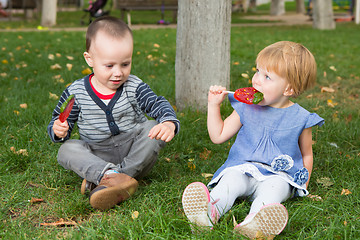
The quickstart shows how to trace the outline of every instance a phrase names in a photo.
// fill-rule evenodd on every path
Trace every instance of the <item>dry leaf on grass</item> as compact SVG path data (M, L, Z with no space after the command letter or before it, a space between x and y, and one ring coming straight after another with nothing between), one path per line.
M86 68L84 69L83 69L81 73L84 75L87 75L93 72L91 70L90 68Z
M77 223L76 222L71 220L67 221L66 221L62 218L61 217L58 221L49 223L40 223L41 226L57 226L55 227L60 226L58 227L65 226L77 226Z
M71 71L71 70L73 66L72 64L68 63L67 62L66 66L69 71Z
M323 92L334 93L335 91L336 90L330 87L322 87L321 90L322 94Z
M139 212L138 211L134 211L132 214L132 219L134 219L138 218L139 214Z
M209 173L202 173L201 175L205 178L209 178L213 177L213 174Z
M316 195L309 194L308 196L307 194L307 197L315 201L322 201L322 198L320 196Z
M62 68L57 62L56 64L55 64L49 67L53 70L58 70Z
M28 105L25 103L21 104L20 103L20 107L24 109L27 109Z
M351 190L350 192L349 189L342 189L341 195L347 195L352 194Z
M327 177L323 177L318 179L317 178L316 182L322 185L324 186L322 187L327 187L325 188L332 186L334 183L330 180L331 179Z
M244 78L248 79L249 77L250 76L246 73L242 73L241 76Z
M50 92L49 93L49 99L54 100L58 100L59 98L57 95Z
M28 153L26 149L21 149L17 151L16 151L15 147L10 147L10 150L14 153L18 155L28 156Z
M33 204L34 203L39 203L44 202L44 200L40 198L33 198L32 196L31 200L28 201Z

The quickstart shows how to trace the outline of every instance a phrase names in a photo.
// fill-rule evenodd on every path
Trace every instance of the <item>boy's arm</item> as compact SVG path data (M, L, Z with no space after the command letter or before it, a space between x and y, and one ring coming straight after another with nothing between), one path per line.
M138 104L142 111L146 113L149 116L155 119L158 122L163 124L159 126L163 126L165 122L170 122L174 124L175 128L173 129L175 134L179 133L180 125L180 121L176 117L175 111L168 101L162 96L157 96L151 89L147 84L142 82L136 90L136 97Z
M309 174L309 178L307 182L306 183L306 187L308 186L313 167L313 160L312 141L312 128L307 128L305 129L304 129L299 138L299 145L301 152L303 160L303 164L306 169L308 170Z
M222 102L225 98L227 94L226 89L220 86L211 86L209 90L208 97L208 108L207 125L210 138L214 144L220 144L228 140L235 135L242 125L240 121L240 118L236 111L235 111L223 121L221 115L220 111L220 107Z
M47 128L47 131L50 138L53 142L61 142L65 141L70 138L72 129L73 129L79 113L79 109L77 105L76 100L75 102L72 110L67 120L68 129L67 134L65 137L60 137L55 134L54 129L54 125L56 120L58 120L60 113L60 108L62 105L71 94L69 92L67 88L62 94L57 105L54 110L52 114L52 118ZM62 125L67 125L63 123Z

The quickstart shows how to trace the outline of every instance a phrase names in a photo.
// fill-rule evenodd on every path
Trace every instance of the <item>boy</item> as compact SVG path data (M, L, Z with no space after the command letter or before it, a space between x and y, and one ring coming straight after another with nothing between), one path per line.
M156 162L159 150L165 146L165 142L169 142L179 130L180 124L173 109L167 100L163 97L155 95L148 85L135 76L130 74L133 49L133 42L132 31L124 22L116 18L107 16L94 20L88 28L86 36L86 51L83 56L88 65L93 68L93 73L72 83L63 93L53 113L52 119L48 126L48 134L53 142L64 142L58 152L58 161L64 168L72 170L84 179L81 188L81 193L84 194L86 190L90 190L90 203L93 208L104 210L110 208L130 197L135 192L138 185L137 181L148 173ZM59 117L61 105L72 93L75 97L75 103L67 121L60 123ZM76 121L81 140L69 139ZM144 113L157 120L147 120Z

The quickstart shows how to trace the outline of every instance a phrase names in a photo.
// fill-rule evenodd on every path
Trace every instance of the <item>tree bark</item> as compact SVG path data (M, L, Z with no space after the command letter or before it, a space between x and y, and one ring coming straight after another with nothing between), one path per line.
M332 0L313 0L313 28L317 29L326 30L335 29L336 25L335 24L334 17L333 13Z
M189 107L200 110L205 110L207 106L207 94L210 85L222 85L229 89L230 81L230 40L231 18L231 0L212 0L208 1L200 0L180 0L178 4L177 39L176 44L176 60L175 64L176 86L176 105L179 110Z
M271 3L270 11L270 15L275 16L279 16L285 14L285 0L272 0Z
M56 24L57 6L57 0L43 0L42 3L42 10L41 25L44 26L48 27L55 26Z
M305 5L304 0L296 0L296 12L299 14L304 14L305 12Z

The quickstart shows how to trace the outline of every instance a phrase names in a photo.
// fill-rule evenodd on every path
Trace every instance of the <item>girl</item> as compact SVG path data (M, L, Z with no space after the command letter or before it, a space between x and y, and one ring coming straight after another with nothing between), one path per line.
M252 79L252 84L254 88L263 93L264 99L257 105L250 105L236 101L231 93L228 97L235 111L223 121L220 112L220 105L228 93L224 87L218 86L211 86L208 95L208 117L207 121L209 136L216 145L228 140L237 133L237 137L229 153L228 159L216 172L208 185L212 189L210 193L204 184L197 182L189 184L183 192L182 202L185 213L191 223L201 226L211 226L232 207L236 199L250 197L252 203L250 211L244 221L235 227L235 231L250 238L255 238L258 233L267 237L278 234L285 228L288 218L287 208L280 204L292 196L307 196L307 189L313 165L312 134L311 128L316 125L322 126L324 120L315 113L311 113L289 99L295 97L314 85L316 77L316 62L310 51L301 44L287 41L281 41L268 46L259 53L256 60L257 70Z

